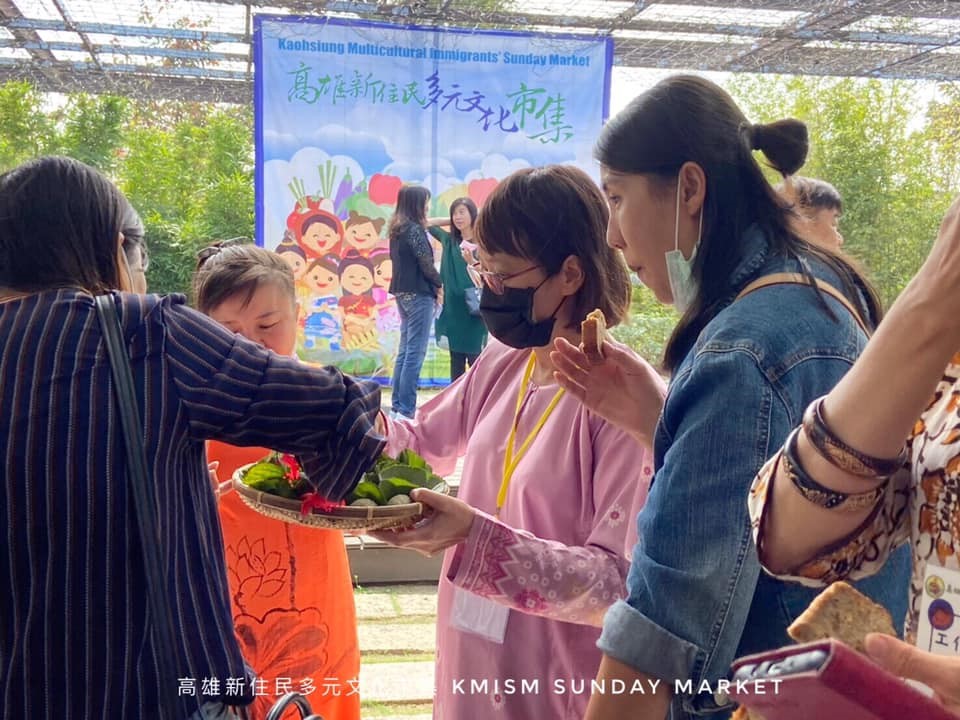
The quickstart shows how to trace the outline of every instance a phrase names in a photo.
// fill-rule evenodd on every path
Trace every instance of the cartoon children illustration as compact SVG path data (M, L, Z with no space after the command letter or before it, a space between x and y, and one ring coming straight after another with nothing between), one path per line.
M393 266L388 249L384 247L373 249L368 257L374 269L374 281L375 287L373 291L374 297L378 304L385 301L393 275Z
M326 343L331 350L340 350L342 341L341 324L342 313L339 307L340 290L339 260L334 254L328 254L320 258L313 260L307 268L299 283L306 292L304 331L304 347L313 348Z
M344 225L345 229L344 238L344 248L348 251L352 249L357 250L363 257L369 257L370 253L382 242L380 233L386 221L382 218L374 219L361 215L354 211L350 211L349 216Z
M287 263L291 267L295 280L299 281L303 276L307 268L307 263L306 254L300 246L292 242L285 241L276 247L275 252L280 255Z
M309 259L313 260L328 254L340 255L342 249L343 227L338 217L324 210L316 209L306 214L300 223L299 243Z
M374 269L374 281L375 285L372 291L373 297L376 304L376 323L378 331L382 333L400 329L400 320L395 301L389 293L389 288L393 273L393 265L388 248L380 247L371 251L369 259Z
M344 316L344 344L348 349L376 347L376 340L374 312L376 305L373 295L374 281L374 266L356 250L349 250L339 265L340 282L342 293L339 304Z

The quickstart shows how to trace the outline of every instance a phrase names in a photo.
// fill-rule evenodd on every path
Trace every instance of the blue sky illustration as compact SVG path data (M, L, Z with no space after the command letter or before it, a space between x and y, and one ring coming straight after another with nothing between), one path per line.
M500 33L444 31L365 24L350 25L325 21L258 18L259 44L257 61L258 195L268 237L277 235L279 218L292 208L293 198L286 175L299 171L315 177L301 177L310 193L319 182L319 174L297 154L311 147L323 155L345 157L365 177L380 172L427 184L434 193L481 176L500 177L518 167L556 162L574 162L597 174L590 153L603 119L606 84L610 75L606 41L594 39L568 39ZM426 110L412 96L404 103L403 93L413 82L419 99L429 98L428 78L435 73L442 97ZM422 52L427 58L372 56L355 51L398 47ZM429 58L429 52L474 53L456 60ZM552 57L576 57L580 65L550 64ZM528 93L521 108L510 95L526 86ZM518 124L525 110L524 128L512 133L496 127L499 119L507 130ZM338 77L342 80L340 97L333 97ZM570 127L557 132L555 123ZM540 140L529 136L545 132Z

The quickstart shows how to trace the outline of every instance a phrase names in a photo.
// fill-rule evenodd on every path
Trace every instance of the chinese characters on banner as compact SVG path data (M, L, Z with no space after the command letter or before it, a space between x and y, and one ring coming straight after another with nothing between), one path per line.
M559 162L576 164L596 177L591 149L608 111L612 40L596 38L412 27L319 18L259 16L255 18L255 76L257 243L281 253L296 275L300 308L299 356L304 360L337 366L356 375L389 379L399 339L399 316L389 288L393 270L387 245L388 225L402 183L420 183L432 191L430 216L448 217L450 204L458 197L470 197L480 206L499 180L518 168ZM448 368L432 342L420 383L446 383Z

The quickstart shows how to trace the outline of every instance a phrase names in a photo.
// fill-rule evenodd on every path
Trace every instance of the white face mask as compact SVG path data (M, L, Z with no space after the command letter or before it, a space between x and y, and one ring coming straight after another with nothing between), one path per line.
M680 182L678 177L676 201L675 236L675 249L665 253L666 264L669 283L673 298L673 303L678 312L683 313L688 309L695 299L698 288L692 274L692 266L698 250L701 238L702 230L703 208L701 207L699 220L697 241L689 259L685 258L679 247Z

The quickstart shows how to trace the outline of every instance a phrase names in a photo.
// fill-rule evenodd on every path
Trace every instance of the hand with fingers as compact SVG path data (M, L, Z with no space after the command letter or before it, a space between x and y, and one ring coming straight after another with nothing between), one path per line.
M465 540L469 534L476 512L470 505L456 498L429 490L420 488L412 491L411 500L424 504L424 517L412 527L372 532L369 535L388 544L414 550L426 556L432 556Z
M919 298L920 311L932 314L936 313L936 318L944 323L945 328L960 336L960 314L954 311L955 304L944 299L953 297L960 285L960 197L959 195L948 209L941 223L937 237L924 263L902 294L906 296Z
M219 461L216 461L208 463L208 474L212 484L215 494L218 494L218 489L221 484L218 477Z
M221 482L218 475L218 471L220 462L218 461L208 463L208 474L211 481L215 496L219 497L231 491L233 487L232 478Z
M868 635L865 642L867 654L877 663L890 672L898 676L923 683L932 689L940 703L947 709L960 714L960 658L931 654L890 636L873 633Z
M603 344L603 362L592 363L580 349L562 338L557 338L550 356L556 370L554 375L559 384L589 409L633 436L644 447L652 447L655 427L662 409L667 385L651 365L623 344L607 340Z

